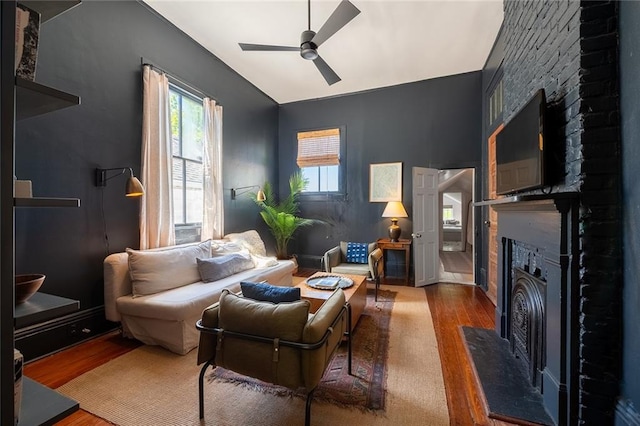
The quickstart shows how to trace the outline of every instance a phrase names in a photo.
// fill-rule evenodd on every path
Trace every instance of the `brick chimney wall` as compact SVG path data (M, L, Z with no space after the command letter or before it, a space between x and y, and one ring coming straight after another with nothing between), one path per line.
M618 4L613 1L534 1L506 0L504 22L505 45L504 74L504 115L506 123L541 87L545 89L549 113L547 144L557 156L557 164L550 165L557 173L551 191L556 192L580 192L579 235L580 243L578 309L571 321L574 328L579 328L577 350L569 356L579 357L576 371L572 373L576 385L570 395L570 424L612 424L621 366L621 209L621 175L618 64Z

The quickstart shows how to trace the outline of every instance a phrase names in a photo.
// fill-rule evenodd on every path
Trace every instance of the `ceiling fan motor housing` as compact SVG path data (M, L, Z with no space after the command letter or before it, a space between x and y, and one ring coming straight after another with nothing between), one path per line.
M300 40L300 53L303 58L309 60L313 60L318 57L317 46L312 40L316 34L313 30L306 30L302 32Z

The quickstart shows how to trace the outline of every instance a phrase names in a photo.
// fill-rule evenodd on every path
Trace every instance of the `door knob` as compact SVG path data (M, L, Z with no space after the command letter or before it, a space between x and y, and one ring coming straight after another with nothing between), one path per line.
M484 224L486 227L490 227L491 226L491 222L489 220L485 220L484 223Z
M421 238L422 235L419 233L413 233L411 234L412 238Z

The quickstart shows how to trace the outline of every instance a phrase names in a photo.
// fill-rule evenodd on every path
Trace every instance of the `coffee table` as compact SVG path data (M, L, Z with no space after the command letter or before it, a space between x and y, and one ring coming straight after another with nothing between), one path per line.
M329 274L331 275L340 275L351 279L354 283L350 288L343 289L346 300L351 305L351 332L355 327L362 313L366 304L367 287L366 282L366 277L358 275L336 274ZM307 285L305 280L294 286L300 288L302 298L311 302L310 312L314 314L329 297L333 292L333 290L324 290L313 288ZM329 275L323 272L317 272L308 278Z

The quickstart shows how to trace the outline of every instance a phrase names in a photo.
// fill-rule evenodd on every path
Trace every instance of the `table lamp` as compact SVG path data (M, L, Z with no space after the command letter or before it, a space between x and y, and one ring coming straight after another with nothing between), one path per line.
M382 217L390 217L392 224L389 228L389 236L392 242L397 242L401 234L401 229L397 223L399 217L408 217L408 216L402 202L398 201L392 201L388 202L383 212Z

